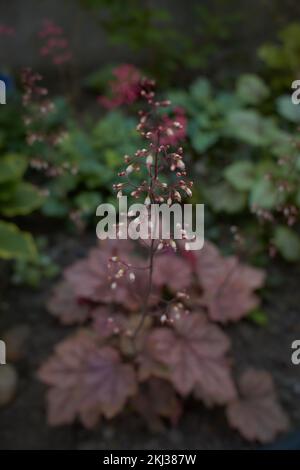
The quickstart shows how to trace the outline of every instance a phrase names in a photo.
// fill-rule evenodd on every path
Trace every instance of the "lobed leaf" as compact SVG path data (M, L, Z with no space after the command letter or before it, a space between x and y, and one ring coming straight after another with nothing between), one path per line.
M289 424L288 419L277 400L271 375L265 371L259 371L250 369L241 376L239 383L240 397L230 403L227 407L226 413L230 425L237 429L245 439L252 441L256 440L262 443L266 443L272 441L279 432L287 431Z
M93 426L101 415L111 419L122 410L129 398L136 393L136 376L132 366L123 362L118 352L110 346L98 346L93 336L83 331L57 345L54 355L39 369L39 378L52 387L48 394L48 418L50 426L71 423L78 416L86 426Z
M230 342L227 336L216 326L208 322L204 315L194 313L174 322L174 329L166 328L158 328L153 330L149 335L149 341L153 358L168 367L171 380L176 390L182 395L186 395L195 390L200 388L204 394L213 392L214 396L222 401L221 394L223 395L223 380L226 379L226 385L230 390L228 393L231 399L234 394L234 385L229 376L224 372L220 375L220 366L229 371L224 362L225 356L230 346Z
M30 233L20 231L16 225L2 221L0 221L0 258L9 259L32 259L36 257L37 253L34 241Z
M221 256L216 247L208 242L205 242L204 248L198 254L197 272L200 283L204 291L200 302L207 307L209 316L212 320L224 323L231 321L236 321L245 316L251 310L259 305L259 300L252 290L262 287L265 276L262 270L241 264L236 257L231 257L225 258Z

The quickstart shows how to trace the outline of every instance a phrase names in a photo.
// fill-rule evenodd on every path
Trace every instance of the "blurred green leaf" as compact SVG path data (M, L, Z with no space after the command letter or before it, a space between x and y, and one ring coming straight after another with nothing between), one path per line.
M216 212L220 212L224 211L230 214L239 212L245 207L246 203L246 193L241 192L237 191L233 188L226 182L223 182L204 189L204 195L207 200Z
M238 139L255 146L263 146L270 142L270 135L274 128L274 122L269 118L264 118L257 112L253 110L237 110L229 112L227 116L225 133L230 136Z
M238 161L228 166L224 171L224 175L228 182L236 189L240 191L245 191L250 190L254 182L255 178L255 168L254 164L248 161Z
M275 230L273 242L281 254L287 261L294 262L300 260L300 239L298 235L293 231L289 228L285 226L278 226Z
M218 141L219 137L219 133L214 131L208 132L200 130L191 137L193 148L197 151L201 153L204 152L211 147Z
M284 95L277 98L276 102L276 106L279 114L286 119L290 121L295 123L299 123L300 121L300 105L297 105L292 102L291 98L292 97L288 95Z
M53 196L49 196L46 200L42 207L42 213L47 216L50 217L63 217L68 215L70 208L68 203L64 200L57 198Z
M96 214L96 210L98 206L102 202L102 198L101 193L95 192L82 192L75 198L75 202L78 208L86 215L94 215Z
M272 182L262 176L262 179L258 180L254 185L250 195L250 204L257 207L267 209L272 209L279 203L282 198L277 189Z
M10 217L18 215L26 215L30 213L42 205L44 198L41 194L39 190L29 183L20 183L12 194L9 200L1 204L0 208L0 212L4 215Z
M190 92L192 97L198 104L202 104L206 103L211 99L212 95L212 88L210 82L205 78L199 78L191 85L190 89Z
M264 327L265 326L268 324L268 318L267 313L260 309L254 309L256 310L252 310L247 316L247 320L248 319L257 325Z
M0 183L16 180L22 177L27 167L26 157L22 155L9 153L11 154L6 154L0 158Z
M0 220L0 258L9 259L23 258L30 259L34 258L37 254L36 248L32 237L29 233L21 232L15 224L8 223Z
M252 105L256 105L268 97L270 92L267 86L263 80L259 77L255 75L251 74L246 74L240 76L237 82L237 95L241 100L244 103Z

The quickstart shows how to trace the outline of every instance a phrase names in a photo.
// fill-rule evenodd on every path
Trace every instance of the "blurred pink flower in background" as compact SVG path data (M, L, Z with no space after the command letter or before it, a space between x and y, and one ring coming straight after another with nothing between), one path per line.
M38 34L41 39L43 43L42 47L40 49L40 54L45 57L47 56L51 58L53 65L60 65L68 62L72 59L72 55L69 44L68 40L64 36L64 32L62 28L54 23L52 20L47 19L43 21L43 26Z
M127 64L123 64L113 70L114 79L109 82L110 97L104 96L99 96L98 101L101 105L108 109L112 109L121 105L131 104L137 100L139 96L141 88L140 82L142 77L140 71L133 65Z
M0 24L0 36L14 36L15 34L15 29L12 27L4 24Z
M173 116L171 117L166 114L163 118L163 122L166 129L166 134L161 137L161 141L162 145L168 145L175 146L182 140L186 139L187 125L187 120L184 109L180 107L174 108ZM174 122L178 122L179 126L175 128L173 127Z

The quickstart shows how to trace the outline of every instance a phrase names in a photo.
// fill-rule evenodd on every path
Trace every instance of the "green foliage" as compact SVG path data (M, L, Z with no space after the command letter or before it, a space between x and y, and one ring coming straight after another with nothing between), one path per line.
M151 74L164 83L175 82L175 73L179 67L186 70L206 69L216 62L221 49L234 34L236 26L241 20L242 15L238 13L233 14L232 11L236 9L236 0L212 0L208 5L190 5L191 13L194 20L192 25L180 27L173 17L171 8L164 8L144 3L137 0L127 0L125 9L123 0L80 0L80 4L86 9L93 10L101 27L105 32L109 43L125 45L135 53L138 52L142 53L147 72ZM95 89L102 88L104 74L100 71L88 78L86 84ZM230 9L228 12L228 3L230 3Z
M41 238L37 238L37 244L38 252L35 258L25 259L17 259L14 264L13 276L12 277L12 282L17 285L24 284L29 286L33 288L37 288L40 284L43 279L51 279L56 276L59 272L59 268L52 260L50 256L43 253L47 245L46 239Z
M255 75L245 74L240 77L237 82L237 95L244 103L252 105L257 105L269 96L270 92L267 86L261 78Z
M292 102L291 97L290 95L284 95L279 97L276 101L277 108L278 112L281 116L289 121L296 123L300 123L300 107L296 105Z
M138 145L138 135L135 130L136 122L118 111L114 111L107 114L94 125L84 129L72 123L66 136L61 142L58 148L61 160L68 163L76 168L76 173L67 172L57 177L48 184L49 195L42 209L45 215L53 217L64 217L72 210L79 211L85 219L95 214L96 208L101 202L104 196L110 196L112 189L112 185L115 181L117 171L120 167L123 155L132 153Z
M33 238L29 233L20 231L16 225L14 224L3 221L0 221L0 258L7 259L31 259L35 257L37 253Z
M255 324L259 326L264 327L268 325L268 319L267 315L264 311L259 308L255 308L257 309L252 310L247 317L247 318Z
M214 212L241 215L257 209L275 213L282 204L295 204L300 210L299 171L299 152L296 144L299 140L296 127L299 117L298 107L291 104L291 99L284 95L271 102L269 89L264 81L253 75L246 74L239 77L234 91L214 90L210 82L204 78L197 79L190 87L188 91L174 90L171 94L172 101L186 110L188 119L188 133L195 162L196 168L201 168L201 174L205 176L201 181L201 192L195 186L195 192ZM270 225L260 232L267 234L272 238L274 229ZM279 165L279 159L288 155L291 161L287 164ZM279 190L283 183L289 186L288 192ZM280 248L280 252L285 258L292 257ZM294 229L290 228L289 232L296 236ZM252 219L254 225L257 219Z
M270 78L272 85L276 90L289 89L293 80L297 78L300 68L300 23L294 22L283 29L278 33L279 44L266 43L260 47L258 54L270 70Z
M246 161L238 161L233 163L226 168L224 172L224 175L226 179L231 185L234 188L239 191L247 191L251 189L255 179L255 166L252 162L244 160Z
M0 216L5 217L13 217L19 215L27 215L37 208L42 204L43 199L38 190L31 184L23 181L23 177L27 167L27 161L26 156L12 153L8 153L0 157ZM36 250L32 236L28 233L20 231L16 225L2 220L0 223L0 258L9 259L17 258L24 259L34 258L36 255Z
M279 226L275 229L274 238L274 244L281 254L287 261L294 262L300 260L300 240L299 236L290 229L285 226Z
M253 146L263 146L269 144L274 128L274 124L272 119L261 116L260 113L255 110L250 110L246 109L244 110L235 110L228 113L225 131L229 136Z
M20 102L18 97L10 98L8 103L4 106L0 106L0 153L11 152L23 152L24 148L24 125L22 120L22 116L20 110Z
M9 199L1 205L0 203L0 210L4 216L8 217L12 217L18 215L25 215L29 214L42 205L44 199L41 195L38 189L36 189L31 183L20 182L12 191Z
M15 154L6 154L0 158L0 215L7 217L12 217L18 215L25 215L30 213L42 204L43 199L38 190L31 184L23 181L23 176L27 167L27 161L26 156Z
M221 212L223 211L229 214L239 212L246 207L246 194L241 192L236 191L235 189L225 182L224 182L208 187L204 190L204 194L207 200L212 207L216 212Z
M250 194L250 205L255 206L265 209L273 209L279 202L279 194L277 189L272 182L264 178L260 178L262 179L257 180L254 185Z

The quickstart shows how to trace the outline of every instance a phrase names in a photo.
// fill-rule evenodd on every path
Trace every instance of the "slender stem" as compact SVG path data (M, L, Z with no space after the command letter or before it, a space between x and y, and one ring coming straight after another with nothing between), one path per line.
M155 240L153 236L151 240L149 259L149 270L148 287L145 300L144 306L142 312L141 319L133 335L133 339L135 339L137 335L143 326L145 319L148 314L149 306L149 302L152 291L153 281L153 270L154 264L155 248L154 244ZM150 189L151 193L150 197L151 197L153 204L155 201L152 194L153 179L157 179L158 173L158 160L160 140L160 133L158 132L157 138L157 142L155 156L155 164L154 162L155 170L155 175L151 177L150 182ZM156 231L156 227L154 227L154 231Z
M146 316L148 315L149 305L150 296L152 291L153 279L154 253L155 255L154 243L154 239L151 240L150 253L149 270L148 287L145 300L144 305L142 312L141 319L134 333L133 338L134 340L141 329L144 323Z

